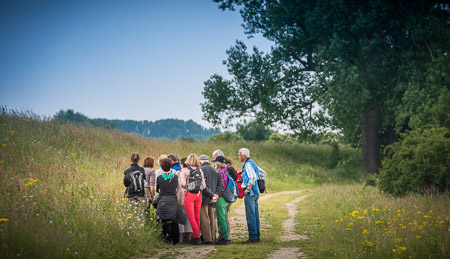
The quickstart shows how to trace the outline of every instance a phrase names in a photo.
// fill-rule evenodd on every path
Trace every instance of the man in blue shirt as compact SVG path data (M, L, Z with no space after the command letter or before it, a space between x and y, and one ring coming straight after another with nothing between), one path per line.
M244 200L246 215L247 224L249 233L249 239L243 243L248 244L255 243L260 241L260 224L258 202L260 192L258 187L257 180L259 176L259 171L258 167L253 160L250 159L250 153L249 149L245 148L240 148L238 157L240 161L243 162L242 176L243 180L242 187L245 191Z
M172 163L172 167L170 167L176 171L181 171L181 167L178 156L174 155L175 154L172 154L168 155L168 157L171 161Z

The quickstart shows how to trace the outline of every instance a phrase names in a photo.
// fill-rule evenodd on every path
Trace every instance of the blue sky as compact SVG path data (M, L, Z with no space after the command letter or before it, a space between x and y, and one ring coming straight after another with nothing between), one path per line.
M242 19L238 12L221 11L212 0L177 1L173 0L131 0L127 1L69 0L60 1L30 0L0 0L0 104L10 109L30 110L40 115L51 116L63 109L72 109L93 118L148 120L153 121L166 118L191 119L206 127L212 126L201 119L202 115L200 103L204 102L202 91L206 80L215 73L228 77L226 68L221 61L227 58L225 52L237 39L245 41L248 47L255 45L264 51L270 50L271 43L259 36L248 40L241 27Z

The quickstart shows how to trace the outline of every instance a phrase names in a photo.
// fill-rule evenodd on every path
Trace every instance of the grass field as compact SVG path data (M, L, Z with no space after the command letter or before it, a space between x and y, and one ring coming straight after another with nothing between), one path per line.
M245 147L250 149L252 158L268 172L267 183L268 192L306 189L316 194L301 203L297 220L299 233L307 232L310 238L303 241L292 241L288 245L300 247L310 258L335 256L339 258L356 257L411 257L421 258L424 254L436 258L448 257L449 196L409 196L398 200L381 194L373 188L365 188L361 185L364 175L360 173L360 152L350 148L340 147L341 160L335 169L327 169L326 165L332 151L331 147L324 145L283 144L244 142L217 144L206 142L161 141L148 139L120 132L64 125L25 112L7 111L3 109L0 115L0 227L0 245L2 257L50 258L71 257L96 258L110 257L117 258L156 254L156 248L168 247L159 240L159 230L152 210L148 216L131 211L123 195L123 170L129 167L130 154L136 152L143 156L150 155L156 158L161 154L174 153L181 157L191 153L211 155L212 151L219 148L235 161L234 166L239 169L242 165L237 160L238 148ZM274 201L261 204L261 209L272 227L264 233L263 243L258 244L258 256L264 256L281 245L278 239L280 228L286 212L283 204L296 197L281 196ZM248 250L245 245L235 245L218 249L213 255L218 258L233 257L230 253L246 255Z

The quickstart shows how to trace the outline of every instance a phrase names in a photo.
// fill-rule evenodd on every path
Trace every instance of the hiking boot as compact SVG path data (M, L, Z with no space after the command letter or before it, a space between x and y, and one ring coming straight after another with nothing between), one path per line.
M200 238L193 238L188 242L187 243L187 244L192 245L200 245L201 243L201 242Z
M245 244L251 244L256 243L259 241L256 239L249 239L246 241L242 243Z
M221 239L215 243L217 244L215 245L229 245L230 243L230 241L225 239Z

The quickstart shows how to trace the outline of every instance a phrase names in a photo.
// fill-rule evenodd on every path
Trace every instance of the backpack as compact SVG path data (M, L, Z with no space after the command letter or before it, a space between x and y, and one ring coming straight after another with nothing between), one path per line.
M231 203L234 203L237 199L239 191L236 183L233 179L232 177L227 174L228 179L228 183L223 193L222 192L222 196L227 202Z
M243 179L241 175L242 172L238 172L237 175L236 184L237 182L238 194L238 198L241 199L243 198L245 193L244 192L243 188L241 187L243 182Z
M260 193L264 193L266 189L265 180L266 176L266 172L262 169L258 167L259 173L257 181L258 187L259 187Z
M202 183L202 176L200 171L199 168L195 169L193 169L190 167L187 168L190 170L190 173L188 177L187 177L189 182L186 187L187 191L191 192L192 193L196 193L200 192L203 188Z
M138 170L131 173L130 174L130 178L131 184L128 188L128 193L130 194L143 192L144 190L144 174L140 171Z

